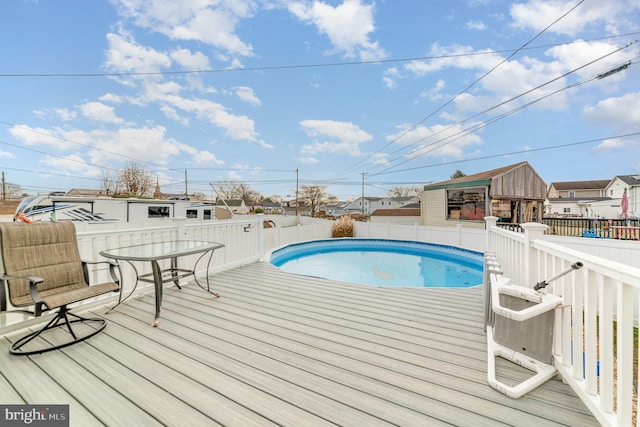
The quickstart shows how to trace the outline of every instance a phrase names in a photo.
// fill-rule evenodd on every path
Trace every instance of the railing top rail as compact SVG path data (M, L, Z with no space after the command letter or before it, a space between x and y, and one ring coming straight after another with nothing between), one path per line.
M587 269L597 272L618 281L640 288L640 269L624 264L589 254L547 241L540 239L532 241L532 246L537 249L541 250L554 256L565 260L570 263L577 261L581 261Z
M175 229L178 225L174 222L170 222L159 226L142 225L129 228L122 228L100 229L81 231L76 232L78 236L86 236L105 235L125 233L146 233L165 230ZM191 227L201 227L204 225L211 227L220 227L237 224L260 223L260 219L246 219L242 220L231 220L219 221L201 222L193 223L187 222L183 225L188 228Z
M518 240L522 242L526 241L525 240L525 234L510 230L507 229L499 226L491 226L491 232L503 236L508 237L514 240Z

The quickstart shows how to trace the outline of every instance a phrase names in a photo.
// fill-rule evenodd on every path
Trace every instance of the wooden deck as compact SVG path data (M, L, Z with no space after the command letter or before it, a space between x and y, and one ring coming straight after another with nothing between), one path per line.
M256 263L213 275L220 300L192 285L166 288L159 329L151 327L154 309L153 295L133 298L106 316L109 325L103 332L85 342L61 350L30 357L9 356L8 347L11 337L0 339L0 403L70 404L71 426L130 426L134 425L203 426L207 425L250 426L286 425L293 426L338 425L363 426L390 425L407 426L502 426L599 425L569 387L555 379L522 398L514 401L491 388L486 381L486 347L482 313L481 289L394 289L367 287L287 274L268 264ZM501 378L522 379L522 369L505 361L498 364ZM103 316L104 308L93 312Z

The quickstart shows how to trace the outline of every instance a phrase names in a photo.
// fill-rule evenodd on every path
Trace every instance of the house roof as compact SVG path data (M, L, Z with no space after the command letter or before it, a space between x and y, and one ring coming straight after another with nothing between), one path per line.
M262 202L261 205L262 207L269 208L280 208L281 206L281 204L277 202Z
M402 196L398 197L392 197L388 199L397 202L405 202L410 201L414 199L418 199L418 196Z
M217 206L225 206L225 204L229 206L240 206L244 203L242 199L230 199L228 200L218 200L216 203Z
M640 186L640 175L636 174L637 175L620 175L615 177L618 178L623 181L627 184L633 186Z
M552 187L559 191L570 190L592 190L594 189L601 190L605 189L610 182L610 180L590 180L588 181L579 181L559 182L555 182L551 183L550 187Z
M433 184L425 185L424 190L426 191L444 189L461 189L475 187L490 186L490 197L495 198L536 200L545 200L547 193L547 185L527 161L490 170L483 172Z
M377 209L370 215L375 216L420 216L422 211L418 208L398 208L396 209Z
M546 199L551 203L565 203L570 204L568 203L590 202L595 201L612 200L611 197L574 197L570 198L566 197L559 198L552 198Z
M449 180L426 185L425 189L461 183L469 183L477 181L489 184L492 178L499 176L519 167L526 165L528 165L528 162L521 162L519 163L490 170Z

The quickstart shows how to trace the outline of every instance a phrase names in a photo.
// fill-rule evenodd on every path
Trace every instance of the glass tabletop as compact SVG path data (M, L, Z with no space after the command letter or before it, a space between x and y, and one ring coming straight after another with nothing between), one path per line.
M136 245L109 249L101 251L100 254L106 258L126 260L153 261L166 258L170 258L209 251L224 247L223 244L214 242L185 240L179 240L175 241L167 241Z

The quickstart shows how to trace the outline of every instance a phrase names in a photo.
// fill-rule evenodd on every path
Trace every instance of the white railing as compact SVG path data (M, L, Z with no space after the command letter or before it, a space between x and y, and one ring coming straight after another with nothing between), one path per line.
M638 325L640 298L640 269L570 248L544 234L544 224L523 224L524 233L512 232L495 226L497 218L488 217L486 231L461 227L427 227L412 225L355 222L355 237L370 237L420 241L458 246L468 249L481 251L490 250L495 253L505 275L516 284L532 287L538 282L553 277L576 261L581 261L585 267L550 283L546 291L563 297L563 306L557 310L555 326L554 363L563 376L603 425L630 426L635 408L633 382L640 382L634 372L634 330ZM196 221L184 220L149 222L144 224L78 225L78 237L81 255L86 260L100 260L99 252L107 248L174 239L196 239L223 243L226 247L215 251L209 272L220 271L261 259L267 251L294 242L331 237L332 222L302 218L295 220L284 217L273 219L277 227L263 229L264 217L246 216L233 221ZM15 321L7 321L7 316L0 316L0 334L34 321L23 317ZM133 270L125 265L123 269L123 291L130 292L135 279ZM108 280L106 269L92 271L92 280ZM148 273L149 267L143 263L135 268ZM206 275L204 263L198 266L198 273ZM195 263L196 257L179 261L187 263Z
M546 240L543 233L546 226L539 224L523 224L525 234L506 231L495 226L495 218L487 218L489 250L495 252L506 277L511 278L514 284L531 287L568 269L572 263L579 261L583 263L583 268L549 283L546 292L561 296L563 301L561 308L556 310L554 353L554 364L565 380L576 392L602 425L613 426L631 426L636 407L635 396L635 386L640 378L634 371L634 350L634 332L638 326L640 278L640 269L592 255Z
M403 240L409 240L461 247L462 248L484 252L486 245L486 232L482 229L464 228L461 223L454 227L434 227L385 223L358 222L354 222L355 228L355 237L374 238L385 238Z

